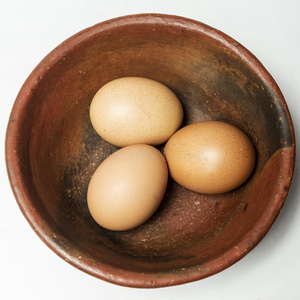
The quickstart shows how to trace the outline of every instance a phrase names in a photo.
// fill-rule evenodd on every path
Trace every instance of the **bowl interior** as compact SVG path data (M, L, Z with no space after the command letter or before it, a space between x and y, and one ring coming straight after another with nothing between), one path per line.
M15 148L8 155L8 166L10 177L17 176L21 181L14 190L21 209L31 224L46 243L66 260L83 270L100 278L123 285L136 286L161 286L181 283L205 277L223 269L238 260L258 243L273 223L283 204L288 191L292 175L293 153L293 131L289 115L281 94L273 80L257 60L240 45L223 34L200 23L177 17L148 15L126 17L103 23L83 31L66 41L45 58L33 72L21 90L12 113L8 130L8 145ZM88 183L94 171L103 160L118 148L104 141L96 134L89 120L89 106L94 95L101 86L109 81L124 76L139 76L154 79L166 85L176 93L183 105L185 116L183 125L205 120L217 120L230 123L241 129L249 136L256 148L257 160L255 170L247 182L234 191L219 195L205 195L192 192L178 185L170 179L162 204L150 220L132 231L115 232L104 229L95 223L88 211L86 197Z

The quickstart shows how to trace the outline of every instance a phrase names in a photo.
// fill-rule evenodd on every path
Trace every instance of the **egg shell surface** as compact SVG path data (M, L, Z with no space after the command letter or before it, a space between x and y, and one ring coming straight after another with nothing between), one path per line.
M149 145L139 144L125 147L117 151L104 160L96 170L91 179L88 188L87 198L89 211L96 222L106 229L120 231L132 229L140 225L149 219L157 209L163 199L168 180L168 169L165 159L159 150Z
M158 145L167 141L170 137L181 125L183 118L183 111L181 103L175 94L166 86L161 83L151 79L139 77L122 77L109 82L100 88L93 98L90 107L90 116L91 122L95 130L103 139L114 145L121 147L133 144L143 144Z
M193 191L206 194L216 194L228 192L236 188L246 181L252 172L255 165L256 156L254 146L246 134L236 127L227 123L215 121L204 121L185 126L176 132L168 141L165 147L164 152L168 165L171 177L179 184Z

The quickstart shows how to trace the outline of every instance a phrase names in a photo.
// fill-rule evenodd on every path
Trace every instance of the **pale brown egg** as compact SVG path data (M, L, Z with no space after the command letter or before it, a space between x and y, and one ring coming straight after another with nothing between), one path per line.
M183 117L183 111L181 103L175 94L166 86L156 81L150 79L138 77L124 77L109 82L100 88L93 98L90 108L90 117L92 125L98 134L105 140L114 145L121 147L133 144L143 144L158 145L166 142L175 131L180 127Z
M190 190L206 194L215 194L228 192L236 188L246 181L252 172L254 167L256 158L254 146L246 134L236 127L223 122L211 121L206 121L189 125L179 130L170 138L165 147L164 152L168 164L170 175L176 182Z
M149 145L138 144L125 147L112 154L102 162L93 175L89 184L88 189L87 198L89 211L96 222L104 228L112 230L121 231L131 229L140 225L149 219L159 206L164 196L168 180L168 169L165 159L159 150Z

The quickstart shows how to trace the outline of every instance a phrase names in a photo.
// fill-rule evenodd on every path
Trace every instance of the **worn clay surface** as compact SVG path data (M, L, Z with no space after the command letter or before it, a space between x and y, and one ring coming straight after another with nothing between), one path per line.
M295 152L293 127L283 96L272 78L257 60L239 44L225 35L203 24L178 17L159 15L136 15L104 22L81 32L60 45L41 62L28 78L17 97L8 125L6 147L7 168L11 184L20 208L33 228L45 243L64 259L82 270L102 279L125 286L146 287L157 287L178 284L200 279L216 273L231 265L248 253L264 236L276 218L284 203L289 189L293 173ZM251 176L242 186L231 192L219 195L205 195L189 191L170 180L163 203L149 221L135 229L123 232L115 232L103 229L94 221L88 212L86 194L89 181L97 166L110 154L119 149L99 138L89 121L89 106L96 91L108 81L125 76L141 76L159 81L173 90L182 103L184 111L184 125L205 120L216 120L230 123L243 130L250 138L256 149L257 163Z

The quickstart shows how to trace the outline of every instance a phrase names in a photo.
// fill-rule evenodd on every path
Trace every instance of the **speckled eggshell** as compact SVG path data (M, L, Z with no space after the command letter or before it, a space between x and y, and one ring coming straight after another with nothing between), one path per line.
M88 189L87 198L89 211L96 222L103 227L110 230L120 231L132 229L140 225L149 219L159 206L164 196L168 180L168 170L166 161L161 152L152 146L148 145L132 145L123 148L112 154L102 162L93 175L89 184Z
M143 144L158 145L167 141L170 137L181 125L183 118L183 111L181 103L175 94L166 86L156 81L150 79L138 77L123 77L109 82L100 88L93 98L90 108L90 117L92 125L98 134L104 139L114 145L121 147L133 144Z
M181 185L193 191L206 194L213 194L224 193L234 189L241 185L249 177L253 170L255 163L255 150L252 143L245 133L236 127L223 122L211 121L205 121L186 126L178 131L170 138L165 147L164 152L169 167L169 171L172 178Z

